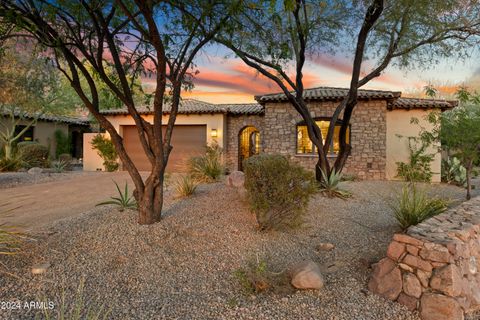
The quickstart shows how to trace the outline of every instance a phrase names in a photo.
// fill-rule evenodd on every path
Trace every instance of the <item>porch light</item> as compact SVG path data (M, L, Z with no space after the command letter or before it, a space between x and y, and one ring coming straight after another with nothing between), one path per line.
M211 137L216 138L217 136L217 129L211 129Z

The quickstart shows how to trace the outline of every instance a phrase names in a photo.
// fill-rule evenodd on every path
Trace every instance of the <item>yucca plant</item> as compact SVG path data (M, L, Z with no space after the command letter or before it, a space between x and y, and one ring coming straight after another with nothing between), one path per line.
M401 228L405 230L412 225L416 225L427 219L437 215L445 211L448 207L449 201L436 197L429 197L425 189L418 189L415 183L410 183L402 187L401 193L391 206L393 210L396 219Z
M198 185L198 182L190 175L179 176L175 183L175 190L178 196L181 197L187 197L192 195L195 191Z
M125 183L124 192L122 192L117 183L114 180L114 183L117 189L119 197L111 197L111 200L99 203L95 206L110 205L115 205L119 207L119 211L123 211L126 209L132 209L136 210L137 209L137 205L136 201L133 196L134 195L129 194L128 188L128 184L127 182Z
M339 198L344 199L351 197L351 193L345 190L339 188L339 184L342 180L342 174L333 169L329 176L322 170L322 180L320 183L320 191L325 195L329 197L335 197Z
M207 146L205 155L197 157L193 157L189 159L188 163L189 173L192 177L198 181L203 182L213 182L218 181L225 171L225 167L222 162L222 149L216 144L210 145L212 146Z

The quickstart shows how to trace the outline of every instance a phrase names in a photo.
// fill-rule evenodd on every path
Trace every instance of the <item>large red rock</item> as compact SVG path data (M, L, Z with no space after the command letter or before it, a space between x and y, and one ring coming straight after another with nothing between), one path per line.
M372 277L368 285L369 290L374 293L389 299L392 300L396 300L402 290L402 277L401 272L399 268L392 260L388 258L384 258L374 265L374 269Z
M403 291L408 295L419 299L422 293L422 288L421 284L419 280L414 274L410 273L405 273L403 276Z
M441 294L425 293L422 297L420 301L420 316L422 320L464 320L464 314L462 309L458 302L453 298L445 296Z
M430 272L433 270L432 266L429 262L425 261L418 257L410 254L407 254L403 260L402 262L416 269L420 269L425 271Z
M399 259L405 251L405 244L400 243L395 241L392 241L389 246L387 250L387 256L393 260L394 261L398 261Z
M455 265L451 264L444 267L435 270L430 281L430 287L452 297L459 296L462 292L463 287L462 276L458 268Z
M298 289L321 289L324 285L324 280L319 267L315 262L311 261L304 261L297 264L291 269L290 273L292 278L291 281L292 286Z
M415 298L405 294L405 293L401 292L397 300L397 302L405 306L411 311L413 311L417 309L418 299Z

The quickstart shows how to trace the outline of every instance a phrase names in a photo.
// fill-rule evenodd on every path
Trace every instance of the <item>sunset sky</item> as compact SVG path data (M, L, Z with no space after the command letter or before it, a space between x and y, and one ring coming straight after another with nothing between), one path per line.
M194 82L196 87L190 92L184 92L182 98L191 98L214 103L244 103L255 102L254 95L276 92L281 90L270 80L260 75L254 70L245 65L241 60L217 48L210 47L197 58L197 67L199 72ZM403 70L390 66L382 76L371 82L363 88L402 91L404 95L421 92L423 87L430 82L442 87L442 91L447 94L452 93L459 84L474 79L480 79L480 55L476 53L467 61L444 60L437 64L432 64L427 70ZM348 87L350 79L351 60L341 55L333 56L321 55L310 59L304 68L304 81L305 87L327 86ZM368 61L364 63L367 71L372 67L372 62ZM145 79L143 84L152 85L151 80Z

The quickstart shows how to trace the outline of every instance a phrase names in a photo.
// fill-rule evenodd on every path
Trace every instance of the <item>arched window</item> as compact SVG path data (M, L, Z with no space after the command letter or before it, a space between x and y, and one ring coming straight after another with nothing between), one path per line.
M308 135L307 127L304 122L300 122L302 123L297 124L297 145L296 154L316 154L316 148L311 141ZM334 130L334 134L329 150L329 155L336 155L339 151L340 147L339 138L339 133L342 122L340 119L336 124ZM325 143L325 139L329 128L330 122L330 118L320 118L315 120L316 124L318 125L322 133L323 143ZM350 144L350 126L347 130L346 138L346 142Z

